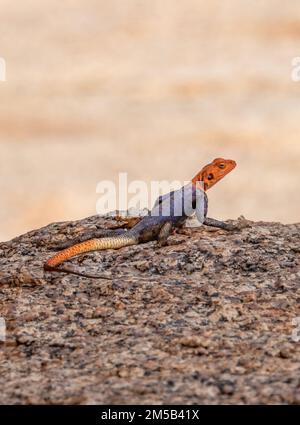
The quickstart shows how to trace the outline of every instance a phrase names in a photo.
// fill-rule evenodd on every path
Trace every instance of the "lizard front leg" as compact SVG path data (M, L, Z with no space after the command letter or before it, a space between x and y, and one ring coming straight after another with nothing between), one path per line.
M237 224L227 223L214 219L206 217L203 223L204 224L208 226L219 228L228 231L240 230L246 227L250 227L249 223L245 218L241 216L238 220Z
M223 222L224 221L217 220L212 218L206 217L203 223L205 225L218 228L229 231L234 230L234 226L232 224Z
M160 231L157 240L158 238L158 246L161 247L167 245L167 240L172 230L173 226L172 222L165 222Z

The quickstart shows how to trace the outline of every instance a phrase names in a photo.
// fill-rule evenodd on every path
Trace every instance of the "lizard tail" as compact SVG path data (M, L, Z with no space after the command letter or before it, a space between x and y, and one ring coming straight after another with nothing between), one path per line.
M82 253L93 251L109 249L118 249L123 247L137 244L137 240L134 236L130 235L121 235L123 236L106 237L99 239L92 239L76 244L61 251L55 255L50 258L44 265L44 269L49 271L53 270L61 263Z

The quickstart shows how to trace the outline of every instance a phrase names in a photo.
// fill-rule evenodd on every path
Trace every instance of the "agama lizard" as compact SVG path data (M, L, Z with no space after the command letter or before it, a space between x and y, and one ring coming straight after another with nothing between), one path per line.
M232 230L232 225L213 219L207 217L208 198L205 192L236 167L236 162L232 160L217 158L209 164L202 168L191 181L190 184L185 186L181 189L159 197L149 215L144 217L143 219L128 231L124 230L115 231L112 236L89 239L66 248L54 255L45 263L44 268L47 271L56 271L70 273L91 278L102 278L99 276L91 276L63 268L57 267L62 263L67 260L82 253L100 250L111 249L118 249L127 246L148 242L157 239L160 246L165 245L168 237L173 229L182 227L188 217L196 212L198 221L206 225L221 228L227 230Z

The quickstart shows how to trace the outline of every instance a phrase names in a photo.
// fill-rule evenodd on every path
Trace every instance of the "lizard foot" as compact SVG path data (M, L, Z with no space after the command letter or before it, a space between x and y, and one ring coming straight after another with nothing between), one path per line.
M181 228L176 229L176 233L182 235L188 236L190 237L192 236L192 232L193 232L192 228L185 227L181 227Z
M235 231L239 231L245 228L247 228L251 227L251 222L241 215L239 218L232 223L226 223L226 227L225 230Z

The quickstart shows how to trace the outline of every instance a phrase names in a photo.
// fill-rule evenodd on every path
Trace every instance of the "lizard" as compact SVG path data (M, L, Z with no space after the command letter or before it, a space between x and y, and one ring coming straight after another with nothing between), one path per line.
M128 246L157 240L160 247L166 245L168 237L174 229L181 228L184 224L187 218L196 212L198 221L206 225L232 231L234 227L228 223L207 217L208 201L206 191L213 186L236 167L236 162L230 159L216 158L210 163L203 167L193 178L189 184L178 190L159 197L149 215L145 216L129 230L122 229L109 232L101 238L92 238L73 244L57 253L47 260L44 266L44 271L55 271L69 273L90 278L103 278L99 276L93 276L81 273L65 268L59 267L60 264L80 254L95 251L109 249L118 249ZM167 214L163 213L164 207ZM107 277L102 277L105 279L112 279Z

